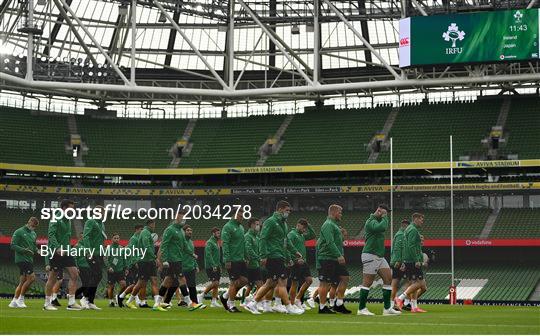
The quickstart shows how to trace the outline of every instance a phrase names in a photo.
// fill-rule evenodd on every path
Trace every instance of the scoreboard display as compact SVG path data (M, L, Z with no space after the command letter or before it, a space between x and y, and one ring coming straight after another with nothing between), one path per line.
M444 15L411 17L400 20L399 25L399 59L400 67L407 67L421 65L450 64L482 62L516 61L538 59L540 54L540 38L539 9L521 9L514 10Z

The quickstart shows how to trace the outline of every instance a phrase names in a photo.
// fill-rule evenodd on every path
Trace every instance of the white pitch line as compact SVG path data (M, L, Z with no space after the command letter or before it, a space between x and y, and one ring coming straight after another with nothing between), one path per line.
M522 328L529 328L536 327L536 325L522 325L510 324L506 325L502 324L474 324L452 323L434 323L424 322L420 323L416 322L381 322L368 321L367 319L380 318L394 318L399 319L399 317L376 316L372 317L361 317L362 321L347 321L339 320L339 324L364 324L387 325L399 325L404 327L408 325L429 326L458 326L481 327L504 327L513 328L517 327ZM330 320L297 320L264 320L258 319L254 320L236 319L217 319L213 318L205 320L224 322L228 322L255 323L259 322L268 323L296 323L300 322L305 323L329 324ZM85 316L70 316L69 319L111 320L136 320L140 321L142 317L107 317ZM195 321L200 322L203 318L152 318L147 321ZM36 315L29 316L27 315L3 315L4 318L30 318L37 319ZM62 319L66 319L66 316L52 316L50 315L45 318Z

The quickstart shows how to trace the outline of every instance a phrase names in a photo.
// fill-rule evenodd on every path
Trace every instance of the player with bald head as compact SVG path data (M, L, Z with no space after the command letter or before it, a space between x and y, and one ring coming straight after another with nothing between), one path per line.
M343 241L343 235L339 225L342 217L342 207L336 204L329 205L327 220L322 224L320 237L317 241L317 255L320 265L319 279L320 283L318 290L320 303L319 304L319 314L333 314L337 312L345 314L352 313L345 307L343 298L349 279L349 274L346 268L346 261L344 256ZM328 307L326 304L329 285L337 285L336 296L336 301L334 307Z

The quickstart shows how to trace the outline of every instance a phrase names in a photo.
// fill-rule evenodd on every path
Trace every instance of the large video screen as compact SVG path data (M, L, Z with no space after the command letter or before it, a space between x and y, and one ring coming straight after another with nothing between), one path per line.
M445 15L410 17L400 20L400 42L399 47L400 67L423 65L488 62L513 61L538 59L540 52L540 42L539 9L521 9L515 10Z

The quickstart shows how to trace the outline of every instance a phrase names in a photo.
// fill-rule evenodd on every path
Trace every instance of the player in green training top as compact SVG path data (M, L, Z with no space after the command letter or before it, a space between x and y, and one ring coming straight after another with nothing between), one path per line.
M222 307L217 300L218 294L218 289L221 276L221 262L220 249L218 245L221 232L219 228L215 227L211 231L211 237L206 242L204 252L204 259L205 269L208 279L210 282L199 296L198 299L199 303L203 303L204 296L211 291L212 294L212 298L210 307Z
M303 314L304 310L291 304L286 288L287 280L286 268L285 264L288 259L292 259L297 262L301 262L302 255L293 246L287 236L288 232L288 227L286 221L291 211L291 205L286 201L282 200L277 203L276 210L273 215L269 217L264 221L260 236L261 265L266 267L268 278L266 282L257 292L254 300L244 307L254 314L260 314L257 308L258 303L262 301L267 294L276 290L276 296L280 297L282 303L286 308L286 312L290 314Z
M51 304L52 298L53 288L58 279L62 278L63 271L66 269L69 276L68 293L68 303L67 310L82 310L81 306L75 302L75 293L77 288L78 272L74 258L66 253L70 247L70 242L72 231L70 219L66 218L68 213L75 214L75 203L71 200L62 200L60 203L60 209L64 212L60 219L53 218L49 223L48 232L48 248L54 254L50 260L50 270L45 288L45 302L43 308L45 310L58 310ZM49 258L52 256L45 256Z
M244 305L252 301L254 297L250 294L255 287L258 290L262 285L262 274L260 266L259 235L261 223L259 219L253 217L248 220L248 231L245 235L245 252L247 263L247 273L248 283L244 294L245 298Z
M318 290L319 300L320 300L318 314L332 314L336 312L347 314L352 313L344 306L344 295L349 279L349 273L346 267L346 261L344 256L343 241L343 235L338 223L342 220L342 207L336 204L331 204L328 210L328 216L321 228L321 233L317 243L317 258L319 259L320 267L319 278L320 282ZM329 285L336 288L336 301L334 307L327 307L326 302Z
M391 253L391 257L390 264L392 268L392 284L391 303L393 304L402 279L404 278L405 274L405 266L403 262L404 233L405 230L410 223L408 219L403 219L401 222L401 227L395 234L393 238ZM396 310L401 310L401 308L397 305L392 307Z
M427 311L417 307L418 291L422 292L426 290L426 284L421 266L422 267L424 260L422 250L422 239L418 229L423 228L425 216L420 213L414 213L412 216L413 223L408 226L404 232L404 237L403 262L405 263L406 275L411 284L401 296L396 299L396 303L401 309L405 295L410 300L411 308L411 312L416 313L423 313Z
M384 257L385 251L385 233L389 226L388 213L389 209L386 205L382 204L377 207L375 212L367 219L364 229L365 239L365 244L363 248L361 257L363 266L363 280L360 292L359 309L356 315L375 315L368 310L366 306L368 296L370 288L377 274L383 279L383 298L384 304L383 315L398 315L402 312L393 309L390 298L391 294L391 286L392 276L390 266Z
M159 291L158 302L165 307L170 308L170 302L177 289L181 286L183 295L187 295L187 288L185 285L185 279L182 264L183 256L187 252L187 243L184 231L182 229L186 222L184 218L185 213L182 211L177 214L175 220L163 231L162 239L158 253L158 259L162 265L162 270L161 274L162 282Z
M156 222L153 220L148 220L144 229L140 232L136 246L141 249L142 249L143 257L139 259L137 263L138 271L138 280L132 291L132 295L127 301L126 305L131 308L136 308L134 301L136 297L142 289L147 287L148 280L150 280L154 298L154 305L152 309L158 311L165 311L165 309L161 307L158 297L157 282L157 259L154 246L154 240L152 236L156 228Z
M24 301L24 296L27 290L35 280L35 275L33 269L34 256L37 251L36 240L37 236L35 230L39 223L38 219L35 217L30 217L26 225L23 226L16 230L12 236L11 243L11 248L15 253L15 263L18 267L20 272L19 283L15 290L15 294L9 305L10 308L27 308Z
M126 288L125 272L126 268L126 260L124 256L121 252L124 249L122 245L120 245L120 237L119 233L113 233L112 239L112 243L110 246L111 255L106 258L107 278L107 296L109 299L109 306L113 308L116 304L114 300L114 288L117 283L120 287L120 293L122 293Z
M297 221L296 227L291 230L288 234L289 239L302 256L302 263L295 262L291 270L291 284L289 292L290 300L297 306L305 310L311 309L311 308L302 303L306 291L313 282L309 267L307 263L307 253L305 245L305 241L314 239L316 237L315 232L307 219L302 218Z
M239 209L236 213L234 218L228 221L224 226L221 232L223 255L223 259L231 281L228 290L220 296L221 303L226 310L233 313L241 312L235 305L235 300L238 290L247 284L247 267L245 253L245 242L244 229L242 225L244 218L243 210Z
M104 264L103 257L101 254L101 249L104 244L106 237L104 225L101 218L106 218L105 209L101 206L96 206L94 209L94 214L99 218L89 219L84 223L83 235L82 239L79 243L81 247L94 250L94 256L85 256L88 262L90 269L89 275L91 279L87 279L87 286L85 295L84 306L88 306L89 309L98 310L102 309L94 304L97 288L102 278L102 271Z
M199 271L199 269L197 261L198 257L195 253L194 244L192 238L193 230L190 225L183 225L183 230L185 235L187 250L186 248L187 253L182 253L182 271L185 278L185 282L188 290L188 296L184 296L184 300L187 300L188 307L190 311L201 309L205 309L206 305L198 301L196 286L196 275Z
M137 260L136 256L125 257L125 267L127 271L126 278L126 284L127 286L124 291L119 294L116 299L119 307L124 307L123 301L126 296L131 293L137 281L138 277L138 269L136 264ZM137 223L134 228L134 233L129 240L128 244L125 249L131 249L137 246L138 239L141 232L144 226Z

